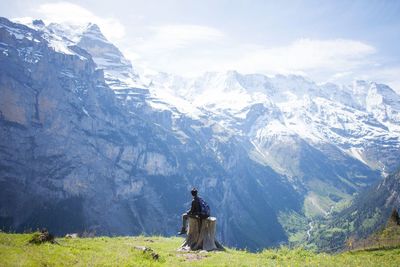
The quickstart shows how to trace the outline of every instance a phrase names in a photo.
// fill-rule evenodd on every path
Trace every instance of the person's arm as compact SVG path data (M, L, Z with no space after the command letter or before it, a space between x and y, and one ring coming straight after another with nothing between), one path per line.
M191 208L187 211L187 214L193 214L195 211L195 200L192 200L191 204Z

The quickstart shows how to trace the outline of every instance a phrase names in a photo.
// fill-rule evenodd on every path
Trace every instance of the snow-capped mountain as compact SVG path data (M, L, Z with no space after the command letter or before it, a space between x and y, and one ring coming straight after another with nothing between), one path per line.
M225 243L254 249L289 241L292 234L301 233L306 236L307 218L328 214L332 206L380 178L381 173L392 169L398 164L400 140L399 96L387 86L368 82L356 82L350 86L327 84L319 85L300 76L267 76L259 74L244 75L233 71L222 73L208 73L192 79L161 73L147 78L152 81L147 87L129 62L118 49L104 37L98 26L92 24L81 26L51 24L35 21L25 26L0 18L0 105L1 116L0 171L1 190L0 222L3 227L19 230L46 225L58 233L87 230L105 234L125 234L150 233L173 234L189 199L186 190L197 185L218 218L218 234ZM294 214L305 222L295 232L287 219Z
M184 113L191 117L191 111L204 110L214 118L220 118L220 123L234 131L239 135L247 135L255 145L261 142L269 136L290 135L297 136L317 147L323 144L332 144L339 149L372 168L391 169L396 168L398 153L400 133L399 129L400 121L400 97L388 86L372 82L356 81L350 86L341 86L333 84L326 84L318 85L300 76L281 76L269 77L259 74L242 75L234 71L224 73L207 73L201 77L190 79L162 74L151 77L154 81L150 89L152 95L164 99ZM265 112L256 118L250 112L252 106L262 106ZM253 123L243 128L243 122L249 119L249 114ZM189 102L193 107L189 111L185 106ZM379 147L378 151L368 152L375 146ZM181 107L182 100L174 102L174 99L182 99L186 101Z
M234 71L223 73L209 73L194 79L189 79L163 74L152 76L153 82L150 91L152 95L160 97L188 116L198 117L198 111L203 111L210 121L214 121L222 127L224 134L240 137L250 143L248 154L253 160L270 167L306 191L305 206L313 210L318 214L326 214L335 201L322 200L328 193L342 199L342 192L350 193L369 182L365 180L365 174L348 172L345 168L360 165L373 170L380 170L384 175L398 166L400 153L399 110L400 97L392 89L385 85L362 81L355 81L352 85L342 86L331 84L319 85L300 76L285 76L279 75L272 77L259 74L242 75ZM184 99L186 104L180 107L181 102L174 102L174 99ZM186 108L187 102L193 106L191 110Z

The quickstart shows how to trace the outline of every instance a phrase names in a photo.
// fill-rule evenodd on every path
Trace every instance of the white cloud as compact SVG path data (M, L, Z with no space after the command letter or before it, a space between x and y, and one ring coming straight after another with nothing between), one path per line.
M80 24L80 25L89 23L89 22L98 24L101 29L103 33L109 40L114 41L123 38L125 34L125 28L117 19L113 18L103 18L95 15L88 10L78 5L67 2L60 2L56 3L46 3L41 5L35 10L39 17L42 18L46 22L53 22L60 23L67 22L73 24Z
M167 26L155 27L155 32L154 41L164 42L165 45L169 45L175 48L181 48L193 42L206 42L213 41L217 39L221 38L225 35L218 30L214 28L204 26L196 25L165 25Z
M310 70L323 69L328 70L334 73L338 71L348 71L363 65L367 63L366 57L376 52L375 49L369 45L358 41L341 39L327 40L300 39L287 46L268 48L259 47L253 50L245 51L243 58L238 61L240 67L252 71L260 71L285 73L298 72L306 72Z
M256 72L268 74L282 73L287 74L291 73L305 75L320 81L338 78L344 76L349 76L349 73L356 72L360 69L375 64L371 58L376 53L376 49L370 45L356 40L340 39L321 40L315 39L299 39L287 45L271 47L263 45L234 41L217 29L201 26L176 25L153 28L153 32L147 38L143 38L130 48L136 56L134 59L142 64L155 67L159 70L191 76L207 71L222 71L234 69L246 73L252 73Z
M151 26L145 27L146 31L141 36L136 38L126 47L122 49L124 53L134 64L138 68L147 73L158 71L177 73L181 75L196 75L207 69L201 66L204 59L204 51L217 44L221 45L226 39L225 33L215 28L201 25L185 24L167 24L165 25Z
M219 40L223 38L224 34L217 29L210 27L198 25L193 25L179 24L177 25L165 25L149 27L148 28L150 31L150 36L145 39L139 40L139 49L144 50L154 50L151 52L158 52L156 51L164 52L176 49L178 50L184 48L191 48L191 46L201 43L205 44Z

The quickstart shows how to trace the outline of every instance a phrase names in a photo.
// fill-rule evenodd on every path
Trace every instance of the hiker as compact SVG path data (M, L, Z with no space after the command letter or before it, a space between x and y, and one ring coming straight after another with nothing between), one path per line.
M182 215L182 227L180 232L178 232L179 235L186 234L186 230L188 217L190 217L204 219L208 218L210 215L210 211L209 207L205 201L199 197L198 196L198 192L196 188L191 189L191 194L193 198L191 205L191 208L187 212Z

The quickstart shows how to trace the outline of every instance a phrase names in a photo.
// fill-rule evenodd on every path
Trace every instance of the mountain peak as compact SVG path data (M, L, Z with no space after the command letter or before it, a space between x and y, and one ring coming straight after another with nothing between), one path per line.
M45 22L44 24L43 20L39 19L34 19L32 22L33 25L39 27L45 27Z
M101 31L100 28L97 24L93 23L89 23L87 26L87 31L91 31L100 33L101 35Z
M226 73L227 76L236 77L241 74L237 71L235 70L228 70Z
M86 28L86 30L82 33L82 37L80 38L86 38L84 37L91 39L107 43L109 43L109 42L106 38L101 31L100 27L96 24L93 23L89 23Z

